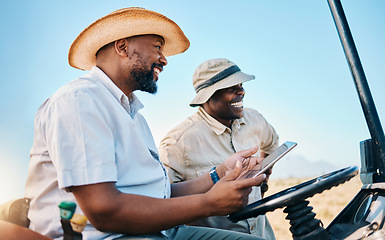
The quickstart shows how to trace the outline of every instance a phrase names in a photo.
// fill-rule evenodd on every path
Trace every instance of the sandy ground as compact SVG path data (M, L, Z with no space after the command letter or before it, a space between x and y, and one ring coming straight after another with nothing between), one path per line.
M316 195L309 199L309 206L313 206L313 212L316 213L315 218L320 219L326 228L339 213L353 198L359 191L362 185L358 175L348 182ZM288 220L284 220L287 214L283 212L283 209L277 209L273 212L269 212L266 214L275 232L277 240L285 240L292 239L292 235L289 229L290 225ZM268 196L285 189L296 185L310 179L285 179L283 180L273 180L269 181L269 189L265 196Z

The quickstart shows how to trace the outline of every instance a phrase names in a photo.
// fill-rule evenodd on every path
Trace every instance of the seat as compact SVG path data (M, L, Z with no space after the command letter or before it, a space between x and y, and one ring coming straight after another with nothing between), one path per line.
M28 214L30 202L30 198L17 198L19 199L14 199L9 201L2 204L0 204L0 220L1 220L13 223L17 225L22 226L28 228L29 226L30 221L28 218Z
M0 204L0 240L19 240L23 239L34 240L53 240L50 238L28 229L30 221L28 218L28 214L30 199L26 198L19 198Z

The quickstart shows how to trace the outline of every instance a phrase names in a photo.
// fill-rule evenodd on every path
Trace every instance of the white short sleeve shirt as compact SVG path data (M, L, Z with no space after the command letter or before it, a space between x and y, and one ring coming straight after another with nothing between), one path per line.
M53 238L60 238L62 231L58 205L63 201L77 202L72 193L66 191L67 187L106 182L115 182L118 189L122 192L142 195L159 198L170 198L170 183L165 169L158 156L158 151L147 123L142 115L138 112L143 106L133 93L129 99L104 73L101 69L94 67L89 73L65 85L49 98L39 109L35 117L34 140L30 155L30 161L26 189L26 197L32 198L29 214L31 222L30 228ZM115 234L101 233L88 224L83 234L83 239L110 239L120 236ZM82 214L80 207L75 211Z

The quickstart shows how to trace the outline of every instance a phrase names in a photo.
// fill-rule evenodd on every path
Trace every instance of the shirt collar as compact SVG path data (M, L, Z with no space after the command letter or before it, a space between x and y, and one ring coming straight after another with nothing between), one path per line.
M101 69L95 66L94 66L89 73L97 79L98 79L101 84L106 87L109 92L115 97L133 119L138 112L138 111L144 107L144 106L133 92L130 96L131 97L127 97L113 82Z
M222 134L226 131L230 131L229 132L238 130L239 129L241 125L245 124L243 117L240 119L235 119L232 124L232 129L229 128L224 125L210 115L205 111L203 107L199 107L198 114L208 123L211 128L217 135L221 135Z

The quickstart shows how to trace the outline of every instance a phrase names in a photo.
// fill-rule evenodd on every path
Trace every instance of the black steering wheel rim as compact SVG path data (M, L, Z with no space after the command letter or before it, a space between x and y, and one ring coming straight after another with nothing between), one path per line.
M278 208L284 208L282 207L293 205L298 202L306 199L333 187L343 183L349 180L358 174L358 167L354 166L351 166L334 171L320 176L295 186L291 187L255 202L250 204L245 208L228 216L229 219L233 222L235 222L249 218L254 217L265 214L266 212L273 211Z

